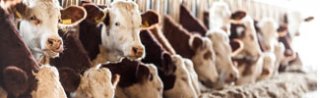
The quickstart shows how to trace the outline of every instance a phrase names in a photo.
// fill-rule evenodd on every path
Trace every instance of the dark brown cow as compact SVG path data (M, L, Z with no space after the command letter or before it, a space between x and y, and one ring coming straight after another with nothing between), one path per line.
M130 61L130 60L125 58L125 59L120 62L121 63L109 64L105 64L101 66L109 68L113 75L114 74L119 74L120 76L120 80L118 85L116 91L115 97L122 98L161 98L162 96L163 85L158 75L157 70L155 66L151 64L145 64L138 61Z
M1 74L0 79L0 83L6 92L7 91L9 97L27 97L31 98L30 92L37 87L35 87L37 82L37 81L33 75L32 76L32 71L37 71L39 66L38 66L30 52L27 48L27 47L20 37L20 36L17 30L13 25L12 19L1 7L0 12L0 22L1 22L0 26L1 30L0 37L1 44L0 45L1 49L0 54L0 72Z
M43 97L55 97L64 98L66 97L59 81L59 75L57 69L53 67L47 65L43 65L39 67L27 46L22 40L16 28L13 24L13 19L12 15L7 14L8 10L4 10L16 5L20 1L16 1L0 1L1 4L5 4L6 6L1 5L0 10L0 28L2 31L0 34L0 40L1 44L0 45L1 49L0 54L0 85L8 94L8 98L36 98L40 95ZM49 80L51 81L46 81L46 79ZM54 92L49 92L49 90L52 91Z
M146 56L142 61L142 62L147 63L153 63L158 68L158 72L160 77L164 84L164 96L167 97L172 97L172 98L181 96L188 97L198 97L195 93L195 89L194 88L192 84L191 86L191 80L189 76L189 74L186 68L183 60L180 56L174 55L169 54L168 52L164 50L158 41L153 37L151 32L147 30L144 30L140 32L140 36L142 44L145 46L146 50Z
M199 35L193 35L189 34L189 32L173 21L169 16L165 16L164 18L163 29L162 27L164 36L168 39L168 41L172 46L177 53L178 54L185 58L191 59L193 61L195 70L199 76L199 80L204 83L207 87L214 88L219 88L217 84L219 79L215 63L215 55L211 45L212 45L211 41L207 38L204 38Z
M189 10L182 4L181 3L180 7L179 22L181 25L182 26L187 30L190 32L198 32L198 34L202 35L200 36L205 36L207 31L207 28L198 20L196 19L198 18L193 17Z

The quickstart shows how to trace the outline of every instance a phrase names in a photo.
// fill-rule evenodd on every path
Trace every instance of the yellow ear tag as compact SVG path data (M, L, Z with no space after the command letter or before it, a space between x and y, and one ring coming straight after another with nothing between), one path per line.
M22 18L22 16L17 10L15 13L18 18Z
M149 27L149 23L147 21L143 21L142 26L143 27Z
M72 20L70 19L63 19L62 22L62 24L72 24Z

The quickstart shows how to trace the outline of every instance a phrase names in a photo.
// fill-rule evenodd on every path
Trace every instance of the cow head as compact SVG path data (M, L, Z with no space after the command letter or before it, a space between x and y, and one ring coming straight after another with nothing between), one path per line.
M90 19L96 22L100 22L99 21L103 23L101 35L102 45L104 47L107 54L108 60L109 61L113 62L121 60L124 57L126 57L133 60L134 59L140 59L144 57L145 53L145 49L140 40L139 33L142 28L151 26L152 25L158 22L158 18L152 18L154 17L158 17L157 14L151 14L148 12L144 13L146 14L141 15L137 4L131 1L116 1L111 4L111 6L106 8L102 10L99 8L94 8L94 6L89 6L85 7L87 11L93 10L94 9L98 9L99 13L97 11L96 13L101 15L93 15L96 16L100 16L98 17L93 17Z
M170 98L185 97L192 98L197 96L196 92L192 84L192 80L191 79L190 74L187 69L185 64L184 61L181 56L177 55L171 55L165 52L165 53L162 54L163 63L164 65L162 66L167 66L166 69L161 69L163 70L172 71L164 74L166 75L165 79L163 79L164 85L165 83L164 97Z
M159 76L158 75L158 71L155 65L151 64L146 64L142 65L139 65L140 67L137 73L138 76L136 77L141 80L143 80L139 83L133 84L132 86L126 87L125 88L121 87L117 88L116 92L116 97L123 98L147 98L145 97L152 98L160 98L162 97L163 89L163 84ZM141 93L141 91L145 91L145 93ZM138 89L140 90L137 90Z
M24 0L24 2L18 4L14 7L15 15L21 19L19 29L24 41L28 46L37 59L42 55L44 55L52 58L57 57L63 50L63 43L61 38L58 34L58 26L71 26L77 24L81 20L83 20L86 15L85 9L78 7L72 6L62 10L57 0ZM59 24L59 19L61 21Z
M277 37L278 39L278 32L277 34L278 24L272 19L268 18L264 18L258 25L261 31L262 36L263 40L262 42L263 50L272 51L274 51L274 47L278 42Z
M239 78L239 73L232 61L231 59L232 55L232 51L230 46L229 44L229 40L228 36L226 32L220 29L218 29L214 30L208 31L207 36L212 42L212 44L216 57L216 65L220 76L222 76L223 80L224 81L228 83L233 81Z
M236 11L231 15L232 23L232 24L236 24L236 26L232 26L231 28L231 32L233 33L237 33L242 35L239 39L240 39L244 46L241 52L238 52L241 54L236 54L234 55L239 55L243 56L244 55L246 56L259 57L261 53L261 51L258 43L257 34L254 27L254 20L248 15L243 11Z
M209 12L209 29L222 29L226 31L228 34L229 32L229 18L231 14L231 12L227 4L226 3L221 1L222 2L214 2L211 6Z
M59 73L57 69L56 68L49 65L42 65L37 73L33 73L37 80L38 80L37 84L37 88L33 91L31 92L32 98L41 98L45 97L50 98L67 98L64 90L59 80Z
M192 58L192 60L195 66L195 71L198 73L199 79L202 83L208 87L213 88L215 88L216 84L217 83L219 78L215 63L216 61L216 56L212 47L212 42L207 38L200 37L199 35L193 35L189 40L189 44L192 50L196 52Z
M93 67L89 69L84 72L83 76L81 76L81 81L79 85L79 86L75 92L75 97L78 98L113 98L115 93L115 89L117 85L119 80L119 76L117 75L115 75L115 79L112 83L112 74L109 69L105 68L100 68L97 66L98 67Z

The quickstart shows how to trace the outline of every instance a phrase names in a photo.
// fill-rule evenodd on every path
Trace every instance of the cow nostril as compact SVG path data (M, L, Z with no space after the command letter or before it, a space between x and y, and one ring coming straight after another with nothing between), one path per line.
M133 53L137 53L138 52L138 48L137 47L133 47L132 49Z
M53 39L48 39L48 43L49 45L53 45L54 41Z

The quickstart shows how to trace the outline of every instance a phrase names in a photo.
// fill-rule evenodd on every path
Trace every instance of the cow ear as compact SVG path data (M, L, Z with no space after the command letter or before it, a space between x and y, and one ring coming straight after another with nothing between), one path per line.
M232 14L230 18L234 20L239 20L243 19L246 15L246 12L244 11L238 10L240 11L237 11L233 13Z
M61 68L60 70L59 68L60 80L60 81L66 92L74 92L76 90L80 83L81 79L81 78L80 74L77 74L73 69L69 68Z
M105 14L102 9L101 9L97 6L93 4L84 4L83 6L87 12L88 14L86 20L91 23L97 24L103 21L104 17L105 19Z
M304 19L305 22L309 22L315 19L314 18L313 16L310 16Z
M202 47L204 42L203 41L200 36L194 36L194 38L190 39L191 41L190 47L194 50L195 50Z
M144 65L140 65L136 67L140 67L138 69L137 77L136 75L137 80L142 80L146 81L150 79L151 78L153 78L150 71L148 67Z
M14 96L18 96L26 92L26 91L28 87L29 86L27 73L23 70L15 66L10 66L6 67L3 71L3 78L4 88L7 92L16 95Z
M64 9L60 10L61 14L61 21L59 23L60 25L65 26L73 26L79 24L81 22L87 17L87 13L83 7L75 6L70 6Z
M173 60L172 59L170 54L166 52L163 52L161 57L162 59L162 69L164 69L167 73L166 72L167 75L174 74L174 73L176 69L176 67Z
M23 2L21 2L10 6L7 10L9 10L9 12L13 13L15 17L20 18L28 18L30 15L30 10L27 4Z
M142 28L147 28L159 23L159 16L156 12L152 11L148 11L146 12L141 15L142 19Z

